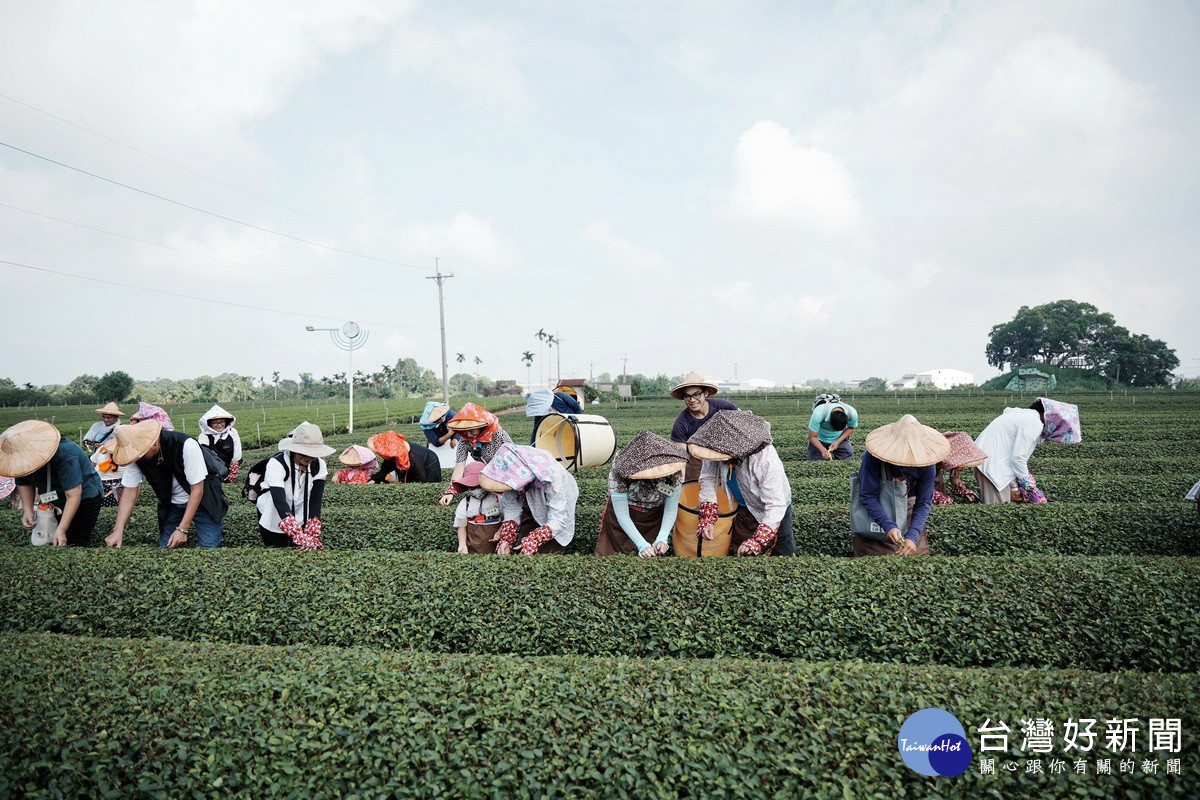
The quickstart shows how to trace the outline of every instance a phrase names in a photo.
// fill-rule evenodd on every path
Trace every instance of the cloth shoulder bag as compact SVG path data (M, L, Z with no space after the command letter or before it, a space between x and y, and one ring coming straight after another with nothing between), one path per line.
M850 478L851 499L850 512L852 533L875 541L888 542L887 532L877 524L861 500L861 488L858 474L852 474ZM906 481L893 481L888 478L886 466L881 464L879 498L882 507L902 530L908 516L908 490Z

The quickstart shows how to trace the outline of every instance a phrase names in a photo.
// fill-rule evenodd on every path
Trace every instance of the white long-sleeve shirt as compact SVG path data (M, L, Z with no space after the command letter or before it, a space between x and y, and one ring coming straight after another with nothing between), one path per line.
M1039 442L1043 429L1043 424L1037 411L1027 408L1006 408L1000 416L993 420L975 440L976 444L988 457L979 468L998 490L1004 490L1015 478L1022 478L1029 474L1028 461Z
M499 495L503 521L521 521L524 509L527 506L534 520L541 526L549 526L556 542L564 546L569 545L573 539L575 531L575 514L579 493L577 482L571 474L559 465L553 484L534 481L522 491L508 491Z
M790 485L783 463L773 445L769 445L763 449L747 457L736 468L737 482L746 506L758 522L778 529L792 499ZM725 485L728 472L728 462L704 461L699 477L701 502L716 502L717 485Z

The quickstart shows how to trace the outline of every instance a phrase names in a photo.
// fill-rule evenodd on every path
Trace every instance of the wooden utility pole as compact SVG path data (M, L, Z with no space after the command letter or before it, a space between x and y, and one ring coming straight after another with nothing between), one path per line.
M441 347L443 402L448 404L450 399L448 377L448 368L445 321L443 284L446 279L453 277L453 274L441 274L439 259L435 258L435 276L426 276L426 279L436 280L439 294L439 311Z

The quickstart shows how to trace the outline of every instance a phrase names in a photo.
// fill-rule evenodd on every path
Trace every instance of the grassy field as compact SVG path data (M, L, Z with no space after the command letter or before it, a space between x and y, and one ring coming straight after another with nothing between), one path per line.
M153 505L142 501L120 551L32 549L14 510L0 512L0 662L0 796L715 797L1200 797L1200 622L1200 515L1181 496L1200 475L1200 394L1151 392L1055 396L1081 405L1083 443L1042 444L1030 465L1051 502L1040 506L935 506L930 519L931 558L854 560L848 557L848 479L857 462L804 462L809 398L784 395L735 397L735 402L769 419L792 485L798 559L603 559L591 555L604 502L607 465L581 472L576 540L567 556L529 559L457 555L450 510L433 504L441 486L329 486L326 497L324 553L266 552L258 541L253 510L232 485L222 550L164 552L155 547ZM391 427L419 441L420 400L360 405L354 435L344 433L345 405L233 405L250 461L274 451L274 442L304 418L322 425L338 449ZM1002 721L1012 730L1007 751L980 753L958 778L926 778L905 767L895 741L906 716L927 706L955 713L977 751L981 726ZM856 451L869 431L908 412L938 429L977 433L1007 405L1028 405L1033 395L904 394L846 397L860 412ZM643 400L588 408L611 419L622 445L645 428L667 435L681 404ZM50 419L70 437L95 419L90 408L0 410L3 426L31 416ZM1063 746L1066 721L1096 718L1096 749L1083 753ZM1181 751L1151 750L1151 719L1180 719ZM1053 750L1023 744L1022 725L1039 717L1052 721ZM1108 719L1139 724L1134 750L1107 742ZM517 443L529 441L531 422L519 410L500 417ZM174 419L193 421L208 405L169 408ZM1099 759L1111 759L1111 774L1096 774ZM983 774L983 757L995 758L995 774ZM113 511L104 511L100 536L110 529Z

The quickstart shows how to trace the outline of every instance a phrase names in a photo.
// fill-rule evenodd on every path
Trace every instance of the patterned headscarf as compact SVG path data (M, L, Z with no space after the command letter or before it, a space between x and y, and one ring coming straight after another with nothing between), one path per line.
M0 476L0 500L6 497L15 489L15 481L13 478L5 476Z
M546 451L525 445L504 444L497 451L491 462L485 466L482 475L509 486L518 491L522 491L532 483L553 484L557 474L563 470L552 455Z
M405 437L394 431L388 431L371 436L368 440L368 447L380 456L386 459L393 459L398 470L406 470L410 468L410 446Z
M459 435L473 442L490 442L495 433L501 429L500 422L494 414L472 403L466 403L460 411L454 417L454 422L470 421L487 423L485 428L470 430L455 430Z
M547 415L551 413L554 394L548 389L543 388L532 391L526 395L526 410L525 412L527 417L538 417Z
M1079 443L1082 438L1079 409L1077 405L1052 400L1048 398L1038 398L1042 403L1044 411L1044 428L1040 441L1055 441L1065 443Z
M739 460L760 451L772 443L769 422L749 411L735 410L721 410L701 426L688 440L688 444L707 448Z
M162 425L163 430L173 431L175 428L166 411L160 407L144 402L139 402L138 410L130 417L130 424L135 424L142 421L150 419L157 419Z
M684 465L688 460L688 455L684 445L666 439L648 430L643 430L613 459L612 473L618 478L627 480L632 475L647 469L673 463Z
M964 432L943 432L951 447L950 454L937 466L941 470L949 470L980 465L987 458L987 454L978 447L971 436Z

